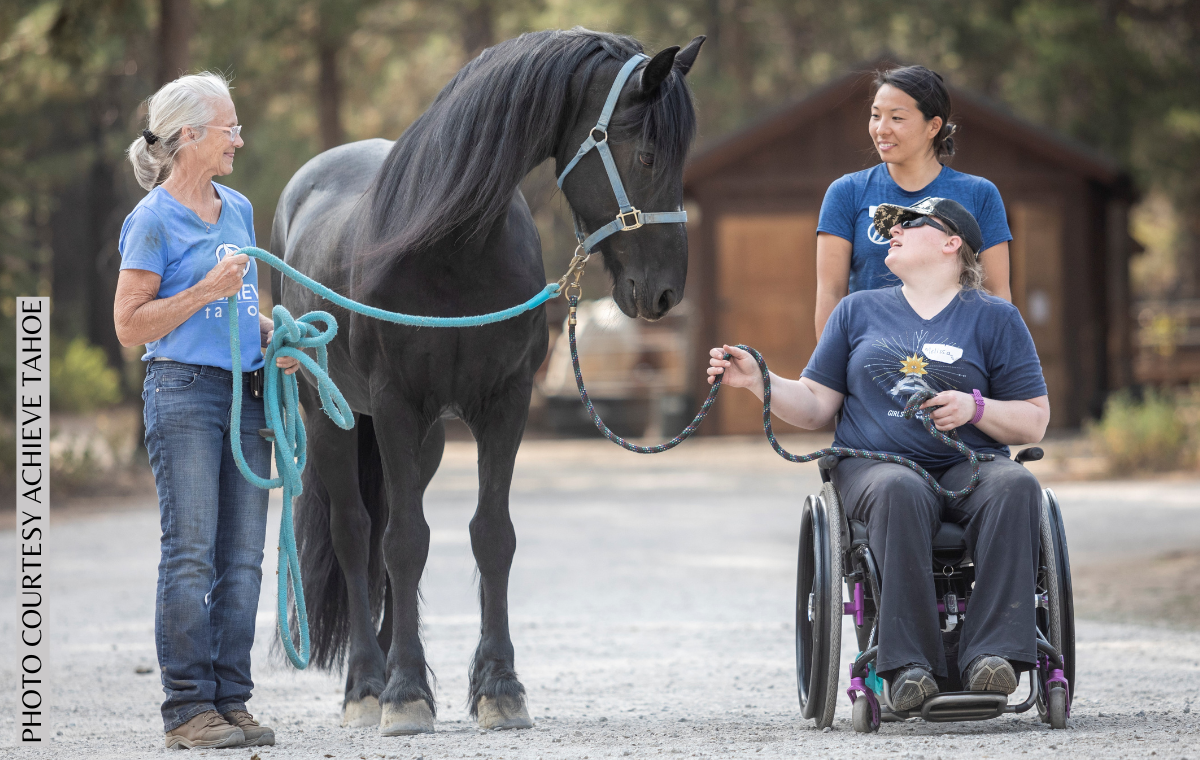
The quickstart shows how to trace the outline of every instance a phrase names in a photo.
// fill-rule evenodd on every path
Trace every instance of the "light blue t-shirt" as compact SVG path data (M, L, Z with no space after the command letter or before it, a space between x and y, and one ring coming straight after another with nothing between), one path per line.
M139 269L153 272L162 277L157 298L169 298L199 283L219 261L245 247L255 245L252 208L248 199L230 188L213 183L222 201L221 213L216 224L206 225L196 213L179 202L160 186L154 188L125 219L120 236L121 269ZM147 343L143 361L161 358L231 370L227 299L220 299L207 304L183 323L159 340ZM243 371L252 371L264 366L259 327L259 299L257 269L252 258L243 275L243 286L237 297Z
M910 397L918 391L941 392L950 389L970 393L977 388L983 397L996 400L1030 400L1047 394L1033 339L1014 305L976 290L962 292L930 320L923 319L914 311L898 286L851 294L840 301L833 311L803 376L845 395L841 418L835 432L834 445L890 453L910 458L930 470L964 462L965 456L931 436L920 421L900 416ZM969 423L956 429L962 441L974 450L1008 457L1009 449Z
M1012 240L1003 203L995 185L984 178L962 173L945 166L930 184L914 192L905 191L892 179L885 164L881 163L872 168L843 176L831 184L825 196L820 212L817 230L837 236L852 242L849 293L899 285L900 281L884 264L890 242L874 229L872 221L876 207L883 203L911 206L929 196L955 200L974 215L981 229L983 244L979 253L999 244Z

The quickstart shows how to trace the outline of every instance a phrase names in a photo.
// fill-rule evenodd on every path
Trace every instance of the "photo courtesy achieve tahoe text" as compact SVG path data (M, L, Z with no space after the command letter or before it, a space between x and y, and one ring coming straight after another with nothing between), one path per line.
M50 299L44 297L16 298L16 476L16 543L17 625L14 632L18 639L8 651L14 652L19 664L17 722L20 744L43 742L46 729L45 681L47 640L44 629L44 561L49 513L49 321Z

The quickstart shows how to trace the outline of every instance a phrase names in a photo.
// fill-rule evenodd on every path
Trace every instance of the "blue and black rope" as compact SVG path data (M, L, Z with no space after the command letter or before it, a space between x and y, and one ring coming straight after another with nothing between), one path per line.
M914 461L897 455L843 447L827 447L806 455L791 454L781 446L773 433L771 417L771 393L770 374L766 363L761 354L749 346L738 345L754 357L761 371L764 385L763 422L765 433L772 447L782 458L795 463L811 462L830 455L846 458L860 458L903 465L917 473L940 495L952 499L964 497L972 493L979 481L979 463L982 457L964 444L953 430L950 434L939 431L929 414L919 407L935 394L920 391L911 397L902 413L905 419L917 418L932 436L963 454L971 464L971 476L966 487L956 491L943 488L931 474ZM627 441L610 430L597 413L587 393L580 366L576 338L575 319L568 319L568 334L572 360L578 391L592 421L604 437L631 452L645 454L662 453L675 447L694 434L706 416L715 401L721 386L722 375L716 376L709 393L698 413L679 435L662 444L651 446L640 446ZM578 296L573 294L569 298L572 316L578 304Z

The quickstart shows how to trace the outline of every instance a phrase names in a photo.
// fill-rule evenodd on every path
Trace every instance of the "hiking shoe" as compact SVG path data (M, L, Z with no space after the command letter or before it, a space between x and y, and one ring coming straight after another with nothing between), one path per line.
M1017 687L1018 678L1011 664L1005 659L999 656L981 655L975 659L967 669L964 681L967 689L971 691L982 691L1009 694L1014 693Z
M274 730L269 727L263 726L247 711L234 709L221 715L227 722L240 728L244 735L244 746L266 746L275 744Z
M166 747L176 749L236 747L242 745L245 739L242 729L228 722L213 709L199 714L187 722L166 733L165 738Z
M919 665L911 665L898 672L891 682L889 695L893 710L898 712L911 710L919 706L928 698L937 694L939 689L932 673L924 667Z

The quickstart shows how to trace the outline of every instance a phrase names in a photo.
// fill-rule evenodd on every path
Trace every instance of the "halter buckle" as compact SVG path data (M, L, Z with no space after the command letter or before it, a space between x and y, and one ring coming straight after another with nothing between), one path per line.
M638 229L644 224L641 211L635 208L631 208L629 212L618 213L616 219L621 222L622 226L620 231L626 231ZM632 225L627 221L627 217L631 217L633 221Z
M598 126L592 128L589 133L589 138L593 140L596 145L599 145L607 142L608 137L606 129ZM602 135L602 139L597 140L594 135L598 132Z

